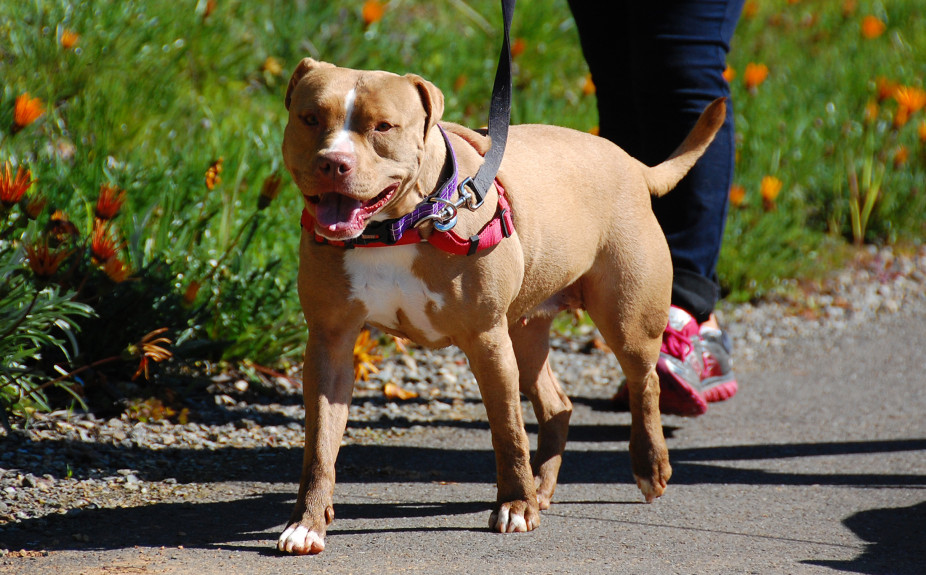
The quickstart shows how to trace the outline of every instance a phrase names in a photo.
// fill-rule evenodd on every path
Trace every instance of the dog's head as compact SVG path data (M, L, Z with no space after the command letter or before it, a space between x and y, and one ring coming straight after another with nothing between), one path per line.
M399 214L390 214L391 208L410 202L425 154L425 144L443 111L443 95L434 85L415 75L400 76L386 72L350 70L305 58L297 67L289 83L285 101L289 116L283 139L284 162L305 199L306 207L316 220L316 233L333 240L344 240L359 236L369 221Z

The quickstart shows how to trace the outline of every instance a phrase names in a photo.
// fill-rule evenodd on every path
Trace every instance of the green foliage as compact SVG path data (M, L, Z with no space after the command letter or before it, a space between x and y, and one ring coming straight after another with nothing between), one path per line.
M139 342L156 329L167 328L176 356L265 363L299 356L305 333L295 288L301 197L284 177L284 195L258 210L259 192L282 171L279 149L287 114L282 102L290 71L305 55L351 67L421 74L445 92L445 119L475 126L484 124L500 39L500 9L497 0L391 0L379 21L364 22L361 2L223 0L219 2L32 0L0 3L0 159L32 170L32 196L47 200L45 214L32 221L14 210L6 214L2 263L18 270L1 282L14 311L37 292L36 309L59 310L58 322L38 324L39 346L14 345L24 356L4 369L45 369L45 382L59 377L48 362L69 372L106 360L109 373L128 380L137 369ZM891 96L879 97L879 78L922 90L926 76L926 24L918 0L834 2L807 0L795 3L751 1L737 31L730 58L738 139L736 181L745 191L743 201L731 208L718 274L733 299L758 298L788 278L825 269L848 242L922 241L926 226L926 153L919 128L926 112L913 111L904 125L897 125L898 102ZM596 125L595 96L585 89L587 71L566 1L538 0L518 6L513 31L516 46L513 121L552 123L589 131ZM127 191L123 215L109 229L129 278L116 282L91 255L92 236L98 226L94 207L102 184ZM75 233L50 248L71 252L47 286L37 284L23 262L23 245L46 239L56 209L68 216ZM42 101L45 115L23 127L12 117L16 99L25 92ZM768 79L749 90L742 82L748 62L768 65ZM868 39L859 32L865 15L875 15L887 25L882 35ZM759 182L771 175L784 183L776 199L762 199ZM2 318L20 317L4 308ZM63 42L73 32L77 44ZM11 334L1 345L14 346Z

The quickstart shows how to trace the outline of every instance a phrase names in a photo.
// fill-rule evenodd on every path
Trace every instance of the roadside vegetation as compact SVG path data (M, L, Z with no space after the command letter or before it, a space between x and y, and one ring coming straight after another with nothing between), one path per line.
M446 93L445 119L471 125L484 124L500 38L500 11L495 0L357 2L212 0L96 2L71 0L32 0L0 3L0 413L6 428L37 410L81 404L147 418L186 418L181 395L202 387L203 376L234 369L257 390L270 388L299 362L305 334L295 290L300 199L281 164L279 149L286 118L282 98L291 71L304 55L351 67L421 73ZM926 236L926 18L920 0L749 2L737 32L727 74L734 91L739 157L719 275L730 300L758 299L787 288L792 278L812 277L841 264L855 246L867 244L919 245ZM594 132L596 124L594 92L564 0L538 0L518 6L514 25L515 89L512 121L554 123ZM367 335L357 346L358 377L375 368L379 351Z

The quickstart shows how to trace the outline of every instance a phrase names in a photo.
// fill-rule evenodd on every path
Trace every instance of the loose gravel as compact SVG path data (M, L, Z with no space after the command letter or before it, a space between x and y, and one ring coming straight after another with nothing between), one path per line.
M223 375L214 379L221 392L185 400L193 421L182 424L166 420L139 422L124 414L107 420L80 411L60 411L36 415L25 430L0 431L0 557L42 552L39 550L3 550L3 533L28 520L31 526L54 514L79 514L81 510L149 505L159 502L195 501L204 496L210 481L253 463L253 458L272 458L281 449L302 449L303 415L297 378L279 377L273 382L279 393L269 397L248 392L248 383ZM734 341L736 361L748 362L794 337L818 330L829 330L834 336L861 328L877 314L901 312L911 306L926 306L926 246L907 252L873 248L861 253L854 264L821 282L791 285L784 296L757 304L723 305L718 315ZM413 426L435 420L486 421L477 386L464 357L455 349L434 350L414 349L385 358L378 373L357 385L344 444L372 444L407 433ZM599 345L595 329L579 327L567 336L555 335L551 362L568 395L606 401L613 394L621 376L616 360ZM390 382L418 395L406 401L392 400L383 394L383 386ZM73 533L77 542L86 535Z

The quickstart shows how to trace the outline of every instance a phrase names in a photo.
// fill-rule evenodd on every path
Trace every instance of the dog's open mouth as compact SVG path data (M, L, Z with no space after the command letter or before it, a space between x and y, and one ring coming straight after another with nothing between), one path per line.
M316 226L319 233L327 238L340 240L349 239L360 235L366 225L367 220L382 209L388 202L398 188L398 184L392 184L375 197L365 202L353 199L335 192L326 193L320 196L307 196L308 201L316 206Z

